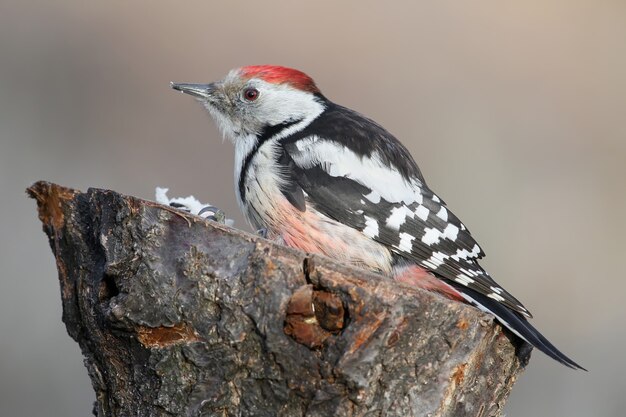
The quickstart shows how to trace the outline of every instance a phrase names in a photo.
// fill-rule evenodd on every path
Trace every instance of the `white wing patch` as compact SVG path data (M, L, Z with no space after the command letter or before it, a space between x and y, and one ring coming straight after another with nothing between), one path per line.
M430 212L426 207L421 204L420 204L415 211L415 215L424 221L426 221Z
M339 188L350 199L339 208L349 212L344 221L353 222L352 227L358 228L366 236L382 243L395 254L417 263L432 271L436 271L443 277L470 288L528 316L527 311L510 294L498 287L488 274L474 261L482 255L482 250L456 216L445 207L445 203L417 178L406 179L398 167L388 162L383 162L382 154L375 150L368 155L358 154L340 141L334 141L315 134L295 141L297 151L290 155L297 166L304 170L313 168L323 170L327 176L337 178L343 187L347 178L366 188L364 192L360 186ZM359 207L344 209L351 202ZM354 213L363 216L357 221L353 218ZM330 197L343 198L339 195ZM344 214L339 212L339 218Z
M479 275L478 273L472 270L471 270L464 268L460 268L459 270L464 274L467 276L476 277Z
M461 259L467 260L468 259L472 259L477 258L481 250L478 244L475 244L471 252L465 249L458 249L456 253L450 257L455 261L459 261Z
M455 241L458 235L459 229L458 227L453 224L449 223L444 230L443 235L443 237L448 239L452 241Z
M425 233L421 240L424 244L431 245L439 243L440 239L443 238L455 241L458 235L459 228L454 225L449 223L443 231L441 231L435 228L425 228Z
M369 156L360 156L348 148L339 143L321 138L314 135L298 141L296 145L299 152L292 155L295 162L304 169L319 165L330 175L334 177L346 177L376 192L388 202L395 203L403 202L408 205L416 201L422 202L420 190L421 183L416 179L407 182L400 172L384 163L376 150ZM376 196L370 193L373 203Z
M424 243L428 245L432 245L438 243L442 234L438 229L434 228L425 228L425 232L421 240Z
M381 198L381 196L377 191L373 190L368 194L363 196L370 201L375 204L377 204L380 202Z
M407 218L414 218L414 213L407 207L403 205L398 207L394 207L391 212L391 214L386 221L386 226L390 228L395 230L399 230L400 226L404 224Z
M490 289L494 292L498 294L501 294L503 290L502 288L491 286Z
M450 256L442 252L437 251L433 253L430 258L426 260L421 262L424 265L428 267L433 269L433 270L438 268L440 266L446 262L444 261L450 257Z
M410 253L412 250L412 242L415 238L415 237L407 233L400 233L400 242L397 248L402 251Z
M440 211L435 215L441 219L446 222L448 221L448 214L447 209L443 206L441 206Z
M476 281L469 277L464 274L459 274L455 279L455 281L463 285L468 286Z
M374 218L364 215L366 227L363 229L362 233L371 238L375 238L378 237L379 231L378 223Z
M491 293L486 296L495 300L495 301L502 302L505 300L504 297L500 296L500 295L495 293Z

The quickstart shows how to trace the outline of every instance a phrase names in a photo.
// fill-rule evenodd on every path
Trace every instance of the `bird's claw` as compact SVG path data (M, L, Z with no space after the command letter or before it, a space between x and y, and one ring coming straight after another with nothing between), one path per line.
M191 208L183 204L175 202L171 202L170 201L169 206L185 212L190 213L192 212Z
M226 218L224 212L216 207L208 205L202 208L197 214L198 216L214 221L221 223L225 223Z

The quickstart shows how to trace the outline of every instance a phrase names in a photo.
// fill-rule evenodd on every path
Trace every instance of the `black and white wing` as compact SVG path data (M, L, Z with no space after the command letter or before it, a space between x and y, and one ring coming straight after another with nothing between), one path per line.
M527 309L514 297L496 283L476 262L485 254L464 225L426 185L417 166L404 146L376 123L350 110L331 104L322 117L315 120L305 129L281 142L284 150L280 163L291 173L286 177L292 180L288 188L301 188L315 208L326 215L363 233L367 236L389 247L395 253L435 273L440 277L469 288L527 317L531 316ZM293 200L292 192L286 192L288 199Z
M302 210L302 197L306 195L307 204L313 204L315 209L336 220L357 229L370 238L386 245L396 254L428 269L457 289L466 300L482 310L493 314L504 325L517 335L560 363L575 369L584 369L561 352L525 319L532 315L519 301L496 283L476 262L485 255L464 225L427 186L417 166L408 152L395 138L374 122L356 113L330 103L323 116L298 133L283 140L279 162L285 174L286 183L282 190L290 202Z
M418 168L406 148L380 126L355 112L330 103L324 114L304 129L281 141L282 148L279 163L284 171L286 183L282 190L289 201L298 202L302 211L302 196L306 195L306 202L329 217L358 230L367 236L387 246L396 254L428 269L457 289L466 300L481 309L494 314L499 321L517 335L554 359L569 367L584 369L561 352L525 319L532 315L519 301L496 283L476 262L485 255L464 225L427 186Z

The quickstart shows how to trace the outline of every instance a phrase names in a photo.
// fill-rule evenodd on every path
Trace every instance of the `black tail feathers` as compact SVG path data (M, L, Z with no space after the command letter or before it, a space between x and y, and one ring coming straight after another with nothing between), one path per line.
M520 338L524 340L555 360L570 368L586 370L561 352L521 315L511 310L498 302L464 286L452 284L461 294L467 301L481 309L496 316L499 322Z

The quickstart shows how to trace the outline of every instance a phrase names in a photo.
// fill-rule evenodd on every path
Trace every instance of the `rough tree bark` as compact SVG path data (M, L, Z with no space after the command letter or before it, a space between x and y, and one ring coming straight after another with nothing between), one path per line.
M507 395L523 365L512 341L491 318L472 307L371 274L278 245L258 237L163 206L106 190L90 189L85 193L40 181L27 190L37 200L40 217L57 261L65 323L70 336L80 344L96 395L95 416L500 416Z

